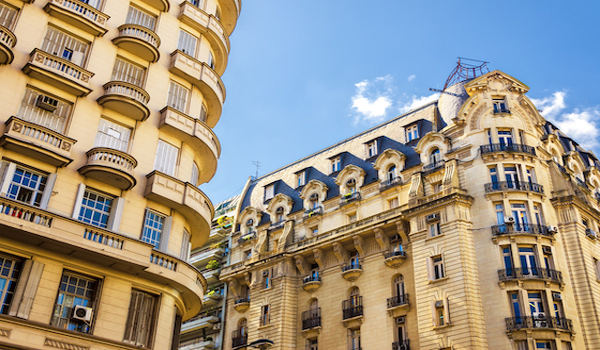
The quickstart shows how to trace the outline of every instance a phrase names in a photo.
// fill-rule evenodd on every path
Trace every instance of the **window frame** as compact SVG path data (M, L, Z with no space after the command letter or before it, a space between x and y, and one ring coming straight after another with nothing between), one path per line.
M109 229L110 224L111 220L111 216L114 215L114 209L116 205L116 201L117 197L109 195L99 191L86 187L84 191L80 202L79 209L79 213L77 213L77 219L80 221L96 227L99 227L105 229ZM97 211L97 205L91 206L84 204L84 202L88 193L100 197L111 200L110 204L108 204L108 211ZM91 221L86 221L84 216L83 209L93 213L97 212L106 213L101 215L106 215L106 221L103 226L101 225L95 224L93 219L88 219ZM88 197L87 201L92 201Z
M416 124L405 128L406 134L406 138L407 142L409 142L415 140L419 138L419 134L418 125Z
M154 329L156 329L157 321L159 317L159 309L161 302L161 298L160 296L137 289L132 288L130 296L130 299L127 316L125 324L125 330L123 338L123 342L130 343L147 348L152 348L155 338ZM135 326L141 322L147 329L143 339L138 339L141 332L139 331L141 327ZM146 303L147 300L151 300L152 304L148 307L144 305L145 309L140 307L135 308L140 303ZM128 339L128 333L132 337ZM138 293L135 296L135 301L134 298L134 293ZM141 295L142 300L138 301ZM132 316L132 310L134 313Z
M266 305L261 306L261 311L259 327L265 327L270 325L270 304L266 304Z
M100 298L102 282L101 279L70 270L63 270L56 297L50 322L51 326L87 334L92 334L94 325L95 323L97 304ZM78 305L92 309L92 319L90 323L76 321L79 326L84 328L86 330L72 329L70 327L71 323L73 322L72 311ZM87 281L86 290L90 282L95 284L93 287L93 296L84 299L81 294L75 293L81 288L80 281L82 280ZM61 310L67 308L68 317L56 317L57 312L56 309L60 305ZM72 278L76 278L78 283L74 286L76 292L68 292L68 287ZM67 300L70 295L73 299L73 304L67 307L58 303ZM87 300L89 304L81 305L76 303L77 295L82 299ZM62 287L65 282L65 278L68 278L66 290L62 290ZM60 327L61 319L66 319L65 327ZM65 297L61 297L62 292L64 292Z

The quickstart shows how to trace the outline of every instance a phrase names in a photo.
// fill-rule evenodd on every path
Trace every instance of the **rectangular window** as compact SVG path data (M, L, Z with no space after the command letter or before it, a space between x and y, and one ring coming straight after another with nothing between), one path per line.
M433 313L433 322L435 327L441 327L446 326L450 324L449 305L447 297L443 299L436 301L432 303Z
M98 284L99 280L71 272L65 271L62 276L59 288L59 293L55 305L53 315L51 321L51 325L57 327L89 334L90 328L91 320L85 320L85 317L75 317L74 309L78 307L87 308L91 309L94 305ZM82 313L84 315L92 310Z
M176 147L161 140L159 140L157 150L157 152L154 169L163 173L171 176L175 176L175 172L178 158L179 148Z
M443 326L445 325L444 316L444 310L443 305L436 305L436 326Z
M599 260L596 258L593 259L593 260L595 268L596 273L596 277L600 282L600 260Z
M40 207L44 191L46 187L47 180L47 176L17 166L9 186L7 194L7 197L33 206Z
M189 94L189 90L183 86L172 81L171 80L168 94L168 98L167 105L185 114L187 105L187 101Z
M214 60L212 52L209 52L209 55L207 61L208 66L212 69L214 69Z
M205 105L203 104L202 104L200 113L199 120L203 122L206 122L207 114L207 109Z
M89 44L66 33L52 27L48 27L46 34L41 47L41 50L53 55L63 58L77 65L82 66L84 62L88 50Z
M86 189L84 193L78 218L78 220L103 228L107 227L108 222L112 207L114 198Z
M333 159L332 160L332 172L337 172L341 170L341 157L337 157Z
M414 125L406 129L406 138L407 142L414 140L418 138L419 138L418 129L418 125Z
M311 231L313 236L316 236L318 233L318 226L317 226L310 228L310 232Z
M110 148L126 152L128 151L128 145L132 130L129 128L118 124L103 118L101 118L93 147L103 147Z
M265 187L265 193L264 197L265 201L270 199L274 197L274 184Z
M367 159L368 158L378 155L377 154L377 139L366 144Z
M297 187L304 186L306 181L306 173L307 172L303 171L297 174Z
M318 339L316 338L314 339L307 339L306 342L306 350L318 350Z
M193 162L192 168L192 172L190 182L193 186L198 186L198 180L200 173L198 166L196 163L197 162Z
M17 113L17 117L26 121L34 123L60 133L64 132L65 125L71 109L71 104L66 103L48 96L37 91L27 88L24 95Z
M0 254L0 314L8 314L14 295L19 276L22 268L22 261L12 257Z
M439 220L438 221L430 224L429 227L429 235L430 237L434 237L440 235L441 233L440 223Z
M201 9L203 9L204 3L204 1L202 0L191 0L191 3L195 6Z
M177 49L190 56L195 57L196 52L196 48L198 39L194 36L186 31L180 29L179 39Z
M437 280L445 277L445 272L444 267L443 256L439 255L430 258L432 266L432 278L433 280Z
M270 321L270 306L268 305L264 305L263 307L262 305L261 311L260 326L265 326L269 325Z
M263 277L263 281L262 285L263 289L268 289L272 287L272 283L273 271L272 269L267 269L269 270L264 270L262 273Z
M123 341L134 344L140 347L151 348L152 344L152 336L154 332L154 321L156 317L156 310L158 302L158 297L148 293L136 290L132 290L130 304L125 329L125 333Z
M358 329L349 329L348 332L348 349L351 350L361 350L361 335L360 328L356 328Z
M184 230L182 240L181 251L180 256L181 260L186 261L188 261L190 252L190 234L185 228Z
M395 208L399 206L399 203L398 198L393 198L389 200L388 201L390 210L391 209Z
M349 223L355 222L357 219L357 214L355 213L352 213L348 214L348 219Z
M155 249L159 249L161 241L161 237L166 217L155 212L147 209L144 221L144 225L141 240L145 242L149 243L153 245Z
M508 113L508 110L507 105L504 98L500 97L494 97L493 100L494 113Z
M127 15L125 23L130 24L134 24L142 26L154 31L156 21L156 17L153 16L138 8L131 6Z
M145 78L145 68L142 67L121 58L117 58L114 65L111 80L114 81L121 81L125 82L141 87L143 86Z
M5 27L11 30L15 19L18 12L18 10L3 3L0 3L0 25Z
M251 259L252 255L252 251L251 250L248 250L244 251L244 260L248 260Z

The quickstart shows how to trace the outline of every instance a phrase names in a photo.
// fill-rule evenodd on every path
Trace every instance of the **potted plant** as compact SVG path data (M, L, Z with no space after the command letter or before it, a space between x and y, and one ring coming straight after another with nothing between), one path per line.
M215 259L209 261L206 267L210 270L215 270L221 267L220 263Z

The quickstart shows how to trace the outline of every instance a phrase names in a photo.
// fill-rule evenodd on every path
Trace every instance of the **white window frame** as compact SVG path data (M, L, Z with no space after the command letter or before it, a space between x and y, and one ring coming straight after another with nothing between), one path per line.
M200 175L200 171L198 166L196 162L193 162L192 166L192 170L190 183L194 186L198 187L198 180Z
M176 82L171 80L170 82L168 94L167 99L167 106L168 106L182 113L186 113L190 94L190 90L186 87Z
M332 166L332 173L335 172L341 171L341 157L339 156L337 157L336 157L331 160Z
M71 112L72 104L66 102L42 92L27 87L16 116L21 119L47 128L60 133L63 133ZM41 108L37 106L39 98L49 97L57 101L56 109L52 112Z
M172 217L166 215L151 209L147 208L145 213L140 240L148 243L154 246L155 249L165 252L167 251L168 244L172 221ZM157 218L161 220L160 225L160 229L154 226L148 221L156 222ZM152 237L147 234L150 232L158 232L158 237Z
M177 171L177 167L179 159L180 149L177 147L163 140L159 139L157 147L154 169L170 176L175 176Z
M432 312L433 324L435 328L448 326L451 324L448 298L444 298L441 300L437 300L432 302Z
M196 57L196 55L198 44L198 38L192 34L180 28L179 38L178 39L177 49L186 54L194 58Z
M123 58L117 57L114 64L112 73L111 78L112 81L121 81L129 83L135 85L139 87L143 87L145 82L146 72L146 68L138 65Z
M306 183L306 171L302 171L297 174L297 187L304 186Z
M373 141L367 143L366 146L366 152L367 158L370 158L377 155L378 153L377 144L377 140L373 140Z
M275 194L274 193L274 189L275 185L273 184L271 184L265 187L265 191L264 200L266 201L273 198Z
M34 174L46 178L44 188L41 192L39 189L39 185L34 189L26 186L18 185L41 194L40 200L37 206L33 195L31 199L27 204L43 209L47 208L57 175L56 173L46 174L36 170L27 168L10 162L3 161L0 166L0 171L3 172L2 177L2 184L0 187L0 195L7 198L11 198L9 191L13 188L14 182L15 173L20 169L20 170ZM13 200L17 200L16 198L12 198Z
M432 256L428 259L429 271L429 280L434 281L443 279L447 277L445 269L444 257L442 253L438 255Z
M153 31L155 30L156 23L157 17L135 6L130 6L126 17L125 24L134 24L142 26L149 29Z
M105 229L113 231L118 232L122 215L124 205L125 201L123 197L112 197L113 201L107 223ZM79 218L82 205L85 193L87 191L93 192L106 197L109 197L109 195L104 194L93 189L87 189L85 184L81 183L79 185L76 197L75 204L73 209L72 218L76 220L81 221Z
M410 142L411 141L419 138L418 125L413 125L407 128L406 129L406 136L407 142Z
M68 33L53 27L48 26L41 46L41 50L50 54L67 60L83 68L86 59L90 44L74 37Z
M4 3L0 3L0 25L1 25L11 30L13 29L13 25L17 16L19 10L15 8Z
M101 118L98 127L94 143L94 147L102 147L114 149L124 152L128 152L132 129L128 127L118 124L106 118Z
M270 325L270 304L266 304L261 307L260 327L262 327Z

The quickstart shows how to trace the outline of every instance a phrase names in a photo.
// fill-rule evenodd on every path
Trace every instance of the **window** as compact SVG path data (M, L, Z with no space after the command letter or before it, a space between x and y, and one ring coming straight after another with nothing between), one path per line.
M399 206L399 203L398 198L393 198L389 200L388 199L389 208L391 209L395 208Z
M496 218L497 224L500 225L504 224L504 213L503 204L495 204L495 208Z
M284 208L282 207L278 207L276 210L275 214L276 218L276 223L281 222L284 220Z
M176 165L178 160L179 148L176 147L159 139L158 143L156 159L154 169L171 176L175 176Z
M118 124L103 118L101 118L93 147L103 147L115 149L125 152L128 152L128 146L132 130L129 128Z
M502 255L504 266L506 270L506 275L509 276L513 276L514 272L513 270L512 255L511 247L512 246L508 245L502 247Z
M3 3L0 3L0 25L5 27L9 29L11 29L14 22L14 20L18 12L18 10L7 5Z
M113 203L114 198L99 193L91 190L86 189L84 193L79 213L78 220L103 228L107 228L107 226Z
M316 338L312 339L307 339L306 342L306 350L318 350L318 339Z
M514 223L516 230L529 230L527 225L529 222L528 218L528 214L526 206L524 203L511 203L511 209L512 215L516 222Z
M349 260L349 266L353 269L360 269L360 260L359 256L357 252L355 252L350 254L351 256Z
M195 57L196 52L196 48L198 39L194 36L186 31L180 29L179 39L177 49L190 56Z
M551 350L552 349L552 345L551 342L547 341L536 341L536 349L547 349Z
M82 66L85 60L86 54L88 50L89 44L85 42L75 38L68 34L52 27L48 27L46 34L41 47L42 50L48 53L65 59L79 66Z
M252 251L251 250L248 250L244 251L244 260L248 260L251 259L252 255Z
M69 117L72 105L51 97L34 90L27 88L24 95L17 113L17 117L29 122L39 125L60 133L63 133L68 116ZM48 100L52 100L52 105L43 102Z
M11 199L38 207L42 206L41 205L47 182L47 176L26 169L16 165L6 196Z
M356 179L352 178L348 180L345 185L347 189L348 193L355 193L356 191Z
M184 229L183 233L181 249L180 258L184 261L188 261L191 247L190 244L190 234L188 230Z
M444 326L445 324L444 315L444 311L443 304L437 305L439 303L436 303L436 326Z
M366 144L366 148L367 158L370 158L377 155L377 139Z
M528 291L528 304L530 309L531 315L531 316L536 317L542 316L542 314L545 315L544 312L544 304L543 300L542 293L538 291Z
M414 125L407 128L406 129L406 136L407 142L409 142L418 138L419 138L418 129L418 125Z
M433 319L434 327L441 327L446 326L450 324L449 310L449 306L448 299L444 297L444 299L433 302Z
M520 294L516 291L513 292L509 292L509 298L511 306L511 312L517 323L521 323L524 321L521 319L522 313L521 308L521 304L519 295Z
M442 255L438 255L430 258L431 268L431 280L437 280L445 277L445 275L444 264Z
M265 193L264 197L265 201L266 201L274 197L274 184L272 184L265 187Z
M499 142L501 146L509 146L513 144L513 140L512 131L510 130L498 130L498 136Z
M509 112L504 98L502 97L494 97L493 99L493 103L494 113L507 113Z
M83 0L81 1L91 6L96 9L100 9L101 0Z
M596 258L593 258L594 265L596 274L596 279L600 281L600 260Z
M440 235L441 233L440 222L439 220L435 222L429 224L429 235L430 237L434 237Z
M263 279L262 284L263 289L268 289L272 287L273 269L267 269L262 272Z
M263 305L261 309L261 314L260 323L260 327L269 325L270 321L270 306L268 305Z
M18 259L4 255L0 255L0 314L8 314L13 299L18 279L19 278L22 266L22 262Z
M315 227L310 228L310 232L311 231L313 236L316 236L318 233L318 226L313 226Z
M309 198L310 203L311 203L310 205L312 209L317 209L319 206L319 196L317 193L313 193Z
M189 94L189 90L183 86L172 81L170 83L168 95L167 106L171 107L185 114L187 105L187 101Z
M128 314L125 328L125 332L123 341L134 344L140 347L151 348L152 344L152 336L154 332L154 325L157 311L158 297L142 291L136 290L132 290Z
M523 275L538 275L537 257L535 252L534 247L521 246L518 248L521 265Z
M357 219L357 214L355 213L352 213L348 214L348 219L349 223L355 222Z
M192 167L192 172L190 182L193 186L198 186L198 179L200 174L198 166L196 162L193 162Z
M441 162L441 154L440 150L436 148L430 153L430 157L429 158L430 164L436 164L440 162Z
M349 350L360 350L361 348L361 337L360 328L355 328L357 329L349 329L348 332L348 344Z
M51 321L51 325L57 327L89 334L91 322L85 322L71 317L76 306L89 308L93 308L94 301L96 297L96 291L98 284L98 280L85 276L77 274L73 272L65 271L62 276L57 299L55 305L53 315Z
M397 175L396 166L394 165L392 165L388 168L387 173L387 179L390 183L391 182L396 179Z
M402 317L395 318L395 340L398 344L398 346L393 348L398 350L407 349L408 349L408 340L405 327L405 320L406 316L400 316Z
M204 1L202 0L191 0L191 3L195 6L201 9L203 9L204 3Z
M203 104L202 103L200 113L199 120L203 122L206 122L207 114L207 109L205 105Z
M212 52L209 51L209 54L207 62L208 66L212 69L216 68L214 66L214 60Z
M136 7L131 6L127 15L125 23L130 24L134 24L139 25L154 31L156 21L156 17Z
M151 210L146 210L146 212L141 240L145 242L149 243L153 245L155 249L158 249L161 244L161 237L164 229L166 216L157 213Z
M331 160L332 164L332 172L337 172L341 170L341 157L337 156L339 157L336 157Z
M117 57L113 70L111 80L114 81L121 81L125 82L141 87L143 86L145 79L145 68L139 66L124 59Z
M432 184L432 193L438 193L442 191L443 186L441 181L433 183Z
M306 172L304 171L297 173L297 187L304 186L306 182Z
M221 18L221 12L219 7L217 7L215 11L215 16L220 22Z

